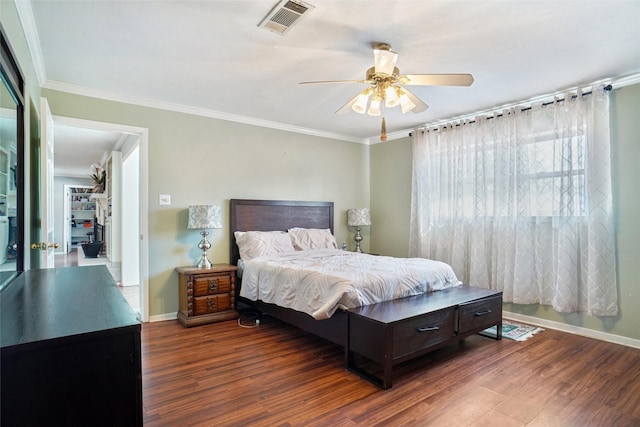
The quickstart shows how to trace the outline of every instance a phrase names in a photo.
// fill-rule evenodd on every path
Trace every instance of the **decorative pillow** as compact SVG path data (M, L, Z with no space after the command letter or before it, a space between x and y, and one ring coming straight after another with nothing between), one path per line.
M328 248L332 248L337 249L337 243L335 238L331 233L330 229L318 229L296 228L290 228L288 231L295 250L321 249Z
M271 255L294 251L291 240L286 232L278 231L267 232L253 231L241 232L237 230L234 234L238 246L241 259L247 261L258 256Z

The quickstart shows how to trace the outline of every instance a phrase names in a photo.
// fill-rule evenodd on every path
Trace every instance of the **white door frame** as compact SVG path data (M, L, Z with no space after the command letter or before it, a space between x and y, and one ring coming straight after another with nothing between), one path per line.
M139 167L139 144L134 144L136 145L126 152L122 151L122 163L121 167L122 177L121 181L123 190L125 187L127 191L121 191L121 200L120 207L122 212L121 221L121 259L128 261L121 263L121 282L124 287L130 284L139 286L139 278L140 252L136 250L139 245L140 226L138 217L139 207L138 171Z
M139 294L140 300L140 312L142 322L149 322L149 271L148 206L148 128L138 127L126 125L88 120L54 115L54 123L62 124L67 126L138 135L139 151L139 205L140 233L139 240L140 244L139 248L140 254L140 290Z
M40 268L55 268L55 245L58 245L54 240L55 236L54 229L54 146L54 122L47 99L44 97L40 97L40 112L41 116L40 125L41 140L40 141L40 208L41 230L41 238L42 242Z

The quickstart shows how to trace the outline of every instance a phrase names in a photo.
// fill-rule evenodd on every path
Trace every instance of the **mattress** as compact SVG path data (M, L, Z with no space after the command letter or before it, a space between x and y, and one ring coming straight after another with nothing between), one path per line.
M292 309L306 313L318 320L329 318L337 309L347 309L389 300L425 293L461 285L451 267L447 263L420 258L398 258L357 253L334 249L317 249L291 252L275 255L257 257L243 262L242 282L240 296L253 301L261 301Z

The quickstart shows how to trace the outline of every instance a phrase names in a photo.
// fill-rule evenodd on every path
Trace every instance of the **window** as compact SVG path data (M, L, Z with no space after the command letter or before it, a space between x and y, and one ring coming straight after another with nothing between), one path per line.
M409 255L439 260L451 264L459 279L466 283L504 291L504 302L550 304L559 312L585 311L600 316L617 314L615 245L612 208L608 93L600 89L590 96L565 96L564 102L522 110L513 109L499 116L479 116L470 121L452 124L427 132L415 131L413 141L413 173Z

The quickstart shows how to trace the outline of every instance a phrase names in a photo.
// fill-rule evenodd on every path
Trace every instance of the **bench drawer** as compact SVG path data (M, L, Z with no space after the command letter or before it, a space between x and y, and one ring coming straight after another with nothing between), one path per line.
M393 336L393 358L395 359L430 347L450 339L455 335L455 309L454 307L423 315L394 325Z
M470 331L481 330L501 322L502 316L502 296L498 295L459 305L458 326L458 333L462 334Z

